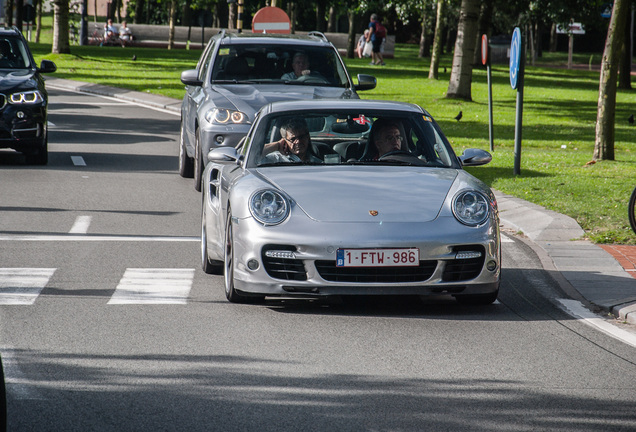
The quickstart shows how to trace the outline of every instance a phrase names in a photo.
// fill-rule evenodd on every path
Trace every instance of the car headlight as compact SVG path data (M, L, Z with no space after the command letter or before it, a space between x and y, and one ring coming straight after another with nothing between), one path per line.
M287 199L277 191L273 190L262 190L253 194L250 199L249 206L251 214L256 220L265 225L275 225L280 223L286 219L289 213L289 209L290 207Z
M29 91L14 93L8 96L8 101L13 104L35 104L44 102L44 99L40 91L37 90L33 91Z
M464 190L455 195L452 202L452 211L457 220L466 225L473 226L477 226L485 222L489 214L489 207L488 200L482 193L472 190Z
M209 123L220 124L249 124L249 120L248 116L244 113L239 111L219 108L215 108L210 110L205 114L205 118Z

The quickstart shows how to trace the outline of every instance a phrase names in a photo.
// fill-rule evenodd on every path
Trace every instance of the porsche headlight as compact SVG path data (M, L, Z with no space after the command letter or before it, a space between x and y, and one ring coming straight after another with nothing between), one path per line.
M250 199L249 206L251 214L256 220L265 225L275 225L280 223L286 219L289 213L289 204L286 198L278 192L274 190L262 190L253 194Z
M210 110L205 114L205 118L209 123L218 124L250 124L248 116L244 113L239 111L219 108L215 108Z
M457 220L466 225L471 226L477 226L485 222L489 214L489 206L487 198L482 193L472 190L464 190L455 195L452 204L452 211Z
M14 93L9 95L8 100L11 104L34 104L41 103L45 100L40 92L36 90L34 91L30 91L20 92Z

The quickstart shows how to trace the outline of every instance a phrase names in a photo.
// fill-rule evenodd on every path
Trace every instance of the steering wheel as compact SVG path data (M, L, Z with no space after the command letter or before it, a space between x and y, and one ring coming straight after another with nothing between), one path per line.
M296 79L297 82L318 83L328 83L329 81L325 78L319 75L304 75Z
M401 162L411 163L411 164L424 166L428 165L426 161L419 158L415 155L408 151L402 150L395 150L384 154L378 158L378 161L387 161L391 160Z

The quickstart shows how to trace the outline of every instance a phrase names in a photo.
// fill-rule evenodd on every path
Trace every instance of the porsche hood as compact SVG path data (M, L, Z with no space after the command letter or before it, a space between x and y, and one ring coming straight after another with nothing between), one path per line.
M445 202L447 195L457 176L457 170L417 169L417 175L411 169L403 167L382 167L374 166L366 167L354 166L349 169L326 169L316 170L311 167L290 169L260 169L259 172L266 181L285 193L312 219L323 222L385 223L396 222L427 222L436 218Z

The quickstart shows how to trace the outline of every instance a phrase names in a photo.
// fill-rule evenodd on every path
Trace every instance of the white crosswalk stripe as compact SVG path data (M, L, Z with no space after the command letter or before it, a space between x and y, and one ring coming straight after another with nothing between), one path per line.
M55 268L0 268L0 305L29 305L33 304L56 270Z
M133 269L129 268L125 272L108 304L186 304L193 280L194 274L194 269L161 269L143 268Z

